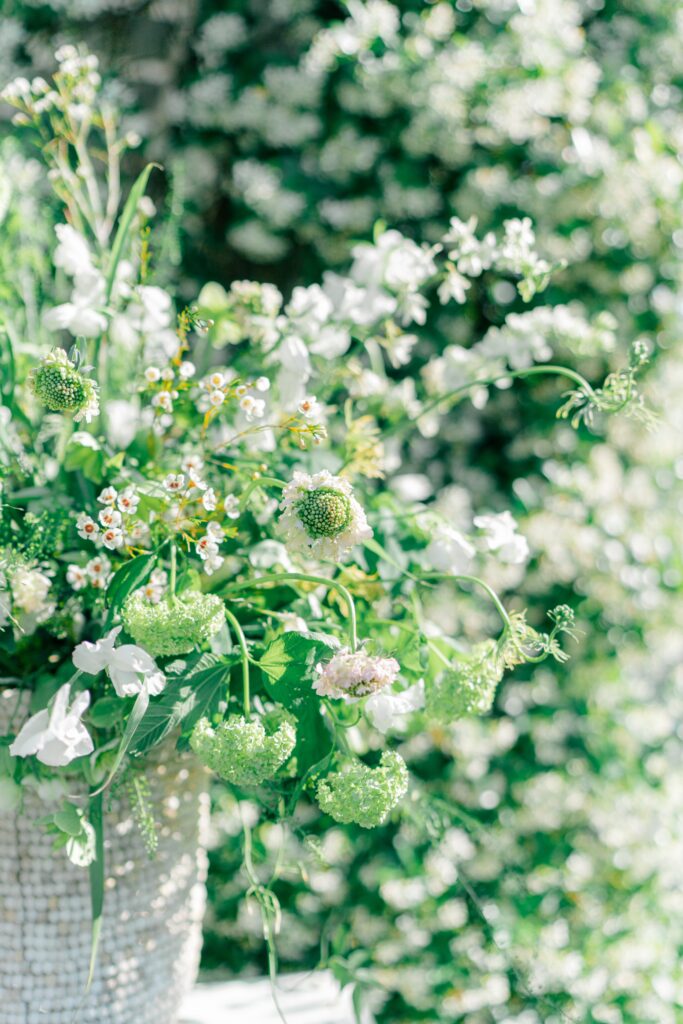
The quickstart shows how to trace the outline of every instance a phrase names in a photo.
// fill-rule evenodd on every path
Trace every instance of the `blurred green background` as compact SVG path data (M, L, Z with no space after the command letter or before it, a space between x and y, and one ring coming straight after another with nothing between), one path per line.
M623 360L630 342L646 336L655 349L647 390L663 421L651 436L633 421L615 419L591 437L554 421L544 389L497 393L482 412L460 406L438 438L415 438L407 471L425 475L441 501L487 503L498 493L514 511L535 555L525 577L499 581L520 591L533 613L564 600L576 608L582 633L570 663L517 674L501 688L493 717L407 737L400 748L418 782L402 819L370 833L340 826L317 841L316 813L284 844L276 826L256 823L256 851L264 870L280 855L283 922L278 943L282 969L310 968L322 960L362 986L363 1000L384 1024L423 1021L673 1024L683 1019L683 940L681 735L683 716L680 519L683 502L681 320L683 141L683 11L674 0L460 0L456 3L267 0L203 3L196 0L4 0L0 78L50 73L57 44L84 40L99 56L107 86L143 142L125 166L130 180L150 158L164 164L152 191L164 216L165 285L190 300L205 281L246 277L275 282L285 291L343 266L355 241L370 237L378 219L421 241L440 238L451 216L478 217L481 232L520 214L534 218L541 253L570 263L535 305L552 301L617 318L615 352L565 331L563 357L595 380ZM234 797L216 793L204 967L243 974L267 968L259 915L242 900L249 883L241 872L241 827ZM433 349L472 342L519 307L513 289L489 284L483 276L466 311L434 314L428 326ZM4 172L20 189L27 173L5 120L1 153ZM457 602L446 612L464 633L478 631ZM11 260L11 223L0 258Z

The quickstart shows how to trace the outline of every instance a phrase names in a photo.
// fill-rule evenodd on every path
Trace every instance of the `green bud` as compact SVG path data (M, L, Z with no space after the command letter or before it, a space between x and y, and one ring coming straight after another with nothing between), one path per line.
M345 530L350 524L352 519L352 511L349 499L345 494L332 488L324 486L309 492L297 506L297 514L309 536L314 539L325 537L330 538L335 537Z

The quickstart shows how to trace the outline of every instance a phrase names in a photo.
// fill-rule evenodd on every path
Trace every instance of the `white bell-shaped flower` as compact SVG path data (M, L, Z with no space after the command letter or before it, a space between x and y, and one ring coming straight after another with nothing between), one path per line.
M93 741L80 719L90 704L90 695L88 691L79 693L70 705L70 683L65 683L57 692L51 706L38 712L27 721L10 747L10 754L18 757L37 756L38 760L51 767L65 766L78 757L90 754L94 748Z

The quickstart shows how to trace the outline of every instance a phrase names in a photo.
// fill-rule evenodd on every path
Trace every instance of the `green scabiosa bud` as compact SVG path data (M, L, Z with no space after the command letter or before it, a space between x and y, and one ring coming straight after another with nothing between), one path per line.
M298 515L308 534L311 538L334 537L347 528L351 520L351 508L348 496L332 487L320 487L307 494L297 507Z
M296 740L296 730L288 718L269 716L247 720L240 715L231 715L214 729L207 719L200 720L195 727L189 744L202 762L223 779L239 786L256 786L267 780L272 779L293 753Z
M29 386L36 397L51 411L73 412L76 422L84 419L88 422L99 413L99 402L96 382L80 373L62 349L55 349L42 359L39 365L32 370L28 377Z
M297 470L282 492L280 528L290 547L321 558L327 558L337 561L345 556L352 547L372 536L364 511L354 496L352 487L346 478L334 476L325 470L310 476Z
M224 604L218 596L194 591L188 591L176 597L171 597L156 604L148 600L140 590L127 599L122 609L122 619L126 630L136 642L153 656L169 656L187 653L214 635L222 626L225 621Z
M399 802L406 793L408 785L408 773L405 763L399 754L394 751L383 752L378 768L372 768L359 761L352 762L340 771L331 773L319 782L317 789L317 800L321 809L342 824L356 823L364 828L373 828L383 823L390 812Z
M495 641L489 640L475 646L469 654L460 663L443 673L439 680L428 685L426 692L426 711L429 716L444 724L448 724L468 715L483 715L489 712L492 706L498 684L503 676L503 667L498 655Z

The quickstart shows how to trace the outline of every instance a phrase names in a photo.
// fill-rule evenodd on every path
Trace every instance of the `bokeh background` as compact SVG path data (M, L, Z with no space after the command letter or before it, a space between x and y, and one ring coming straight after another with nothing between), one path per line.
M351 247L381 221L422 242L438 239L452 216L477 216L481 233L521 214L534 218L540 253L569 263L535 304L565 303L562 315L524 320L524 331L552 337L563 359L597 381L643 336L654 348L646 390L662 421L653 434L627 418L599 424L593 435L556 422L544 389L497 393L483 410L460 406L436 438L415 437L395 490L411 485L457 515L497 495L516 515L534 553L529 570L496 581L519 594L533 612L563 601L575 607L582 632L569 664L518 672L501 688L492 717L407 736L400 748L415 778L415 799L400 819L370 833L339 826L318 841L316 813L287 841L247 803L241 813L253 817L261 870L280 854L283 921L278 944L282 970L331 963L383 1024L423 1021L519 1024L674 1024L683 1019L683 864L681 512L683 508L681 281L683 266L683 11L675 0L399 0L223 0L5 0L0 41L0 79L51 73L56 45L83 40L100 58L104 78L142 142L124 166L130 181L149 159L163 164L152 191L165 223L158 240L165 283L183 300L194 299L203 282L250 278L274 282L286 292L347 264ZM234 798L217 792L204 968L243 974L267 969L259 915L244 902L240 823ZM474 342L518 307L515 289L482 276L466 309L434 313L426 328L433 349ZM1 174L35 214L50 202L7 120L0 123ZM465 636L481 628L457 598L443 612ZM12 233L26 228L5 221L0 276L12 258ZM573 310L592 317L593 330L572 330ZM35 215L33 244L52 244Z

